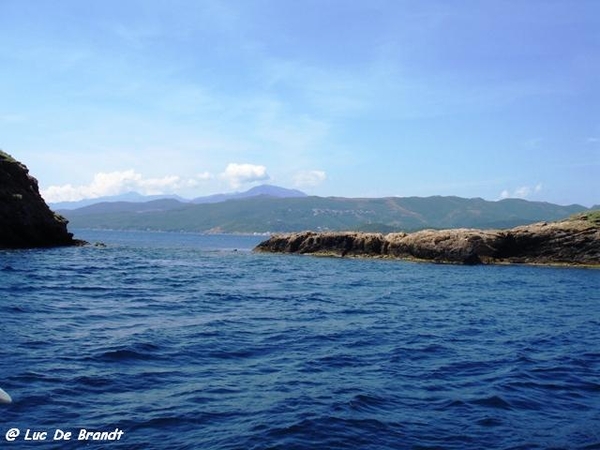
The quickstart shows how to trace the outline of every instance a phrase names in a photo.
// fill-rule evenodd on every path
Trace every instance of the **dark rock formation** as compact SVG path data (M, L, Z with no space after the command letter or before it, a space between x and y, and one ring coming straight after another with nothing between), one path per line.
M545 222L503 230L452 229L448 230L424 230L412 233L391 233L386 235L373 233L339 232L305 232L274 236L258 245L255 250L265 252L280 252L339 256L387 257L392 258L468 264L516 263L581 265L600 266L600 213L582 214L562 221L549 223Z
M83 241L74 240L72 234L68 232L66 219L52 212L39 193L37 180L30 175L27 167L0 150L0 248L26 248L60 246L77 245Z

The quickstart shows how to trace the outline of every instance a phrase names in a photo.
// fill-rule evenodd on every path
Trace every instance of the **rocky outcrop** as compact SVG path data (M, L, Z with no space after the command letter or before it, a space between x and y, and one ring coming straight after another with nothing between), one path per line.
M0 248L26 248L60 246L77 245L83 242L74 239L72 234L67 231L67 220L51 211L39 193L37 180L29 174L27 167L0 150Z
M305 232L274 236L258 245L255 250L261 252L278 252L338 256L381 257L465 264L523 263L536 264L558 264L600 266L600 212L580 214L569 219L550 223L545 222L503 230L454 229L444 230L424 230L412 233L392 233L388 234L345 232Z

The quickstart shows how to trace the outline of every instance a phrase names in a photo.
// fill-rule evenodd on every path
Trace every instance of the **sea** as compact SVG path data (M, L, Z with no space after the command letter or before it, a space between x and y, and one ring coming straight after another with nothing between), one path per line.
M0 448L192 449L600 449L600 270L517 265L499 266L466 266L373 259L356 259L256 253L251 250L266 236L209 235L177 233L71 230L92 244L84 247L0 251L0 387L12 397L12 404L0 404Z

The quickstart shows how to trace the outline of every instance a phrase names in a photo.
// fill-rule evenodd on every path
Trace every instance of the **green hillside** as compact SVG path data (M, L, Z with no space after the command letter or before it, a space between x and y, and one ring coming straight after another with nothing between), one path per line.
M70 211L60 211L69 221L72 228L126 229L201 232L246 233L281 232L305 230L364 230L388 232L398 230L414 230L426 228L453 228L462 227L485 228L506 228L538 221L548 221L561 219L588 209L580 205L562 206L548 203L511 199L492 202L478 198L470 199L456 197L356 198L322 197L279 198L260 196L211 204L196 204L184 203L174 200L160 200L144 203L133 203L123 202L98 204Z

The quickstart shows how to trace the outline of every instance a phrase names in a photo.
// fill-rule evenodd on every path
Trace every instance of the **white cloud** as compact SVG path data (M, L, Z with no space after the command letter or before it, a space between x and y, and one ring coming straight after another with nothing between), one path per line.
M543 188L542 182L534 186L522 186L517 188L512 192L507 189L503 190L500 194L500 199L513 198L519 198L524 199L529 197L533 194L539 193Z
M172 193L179 189L196 186L199 180L203 180L206 174L200 174L197 178L183 179L178 176L172 175L159 178L147 178L131 169L125 171L103 172L97 173L90 184L77 186L69 184L58 186L52 186L42 190L41 194L47 202L77 201L83 199L117 195L128 192L133 191L146 195Z
M326 172L319 170L312 170L308 171L301 171L296 173L293 177L294 183L296 187L312 187L316 186L325 181L326 177Z
M214 175L209 172L205 171L196 175L197 180L206 181L210 180L214 178Z
M129 192L137 192L144 195L171 194L195 188L202 184L218 179L225 181L233 188L239 188L242 184L270 179L265 166L259 165L230 163L219 176L207 171L198 173L191 177L184 178L174 175L160 177L148 178L132 169L123 171L101 172L95 174L92 181L88 184L74 186L70 184L50 186L41 190L42 197L49 203L72 201L117 195Z
M528 186L523 186L516 189L513 194L513 197L520 198L525 198L529 196L531 192L531 188Z
M266 171L266 167L261 165L245 164L229 163L226 168L225 171L220 174L220 178L227 181L233 188L237 188L245 183L268 180L270 178Z

